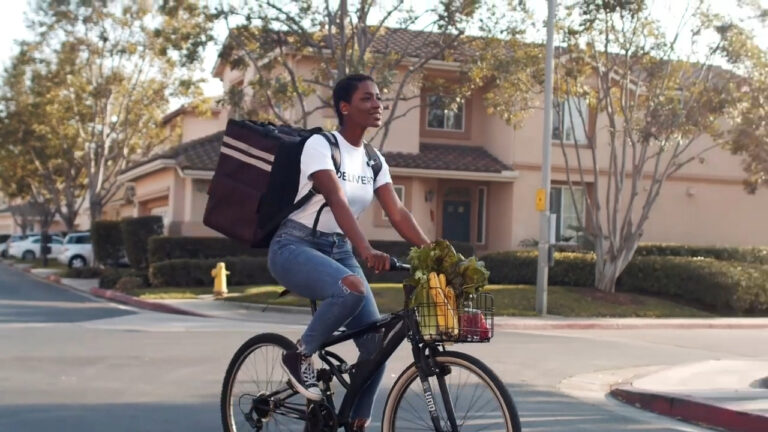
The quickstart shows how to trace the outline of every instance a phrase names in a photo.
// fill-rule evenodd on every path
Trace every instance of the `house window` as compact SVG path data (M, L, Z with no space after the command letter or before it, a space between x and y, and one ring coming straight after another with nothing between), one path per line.
M577 144L587 144L587 138L586 128L588 123L589 113L585 98L567 98L566 101L556 101L553 110L552 139L556 141L560 141Z
M578 214L584 221L584 208L585 200L584 189L580 187L573 187L573 197L567 186L552 186L550 194L550 213L556 215L556 224L555 241L559 243L575 243L583 230L579 223Z
M487 187L483 186L478 188L478 202L477 221L476 244L485 244L486 230L486 211L487 191Z
M405 186L403 185L393 185L393 188L395 193L400 201L400 202L404 203L405 201ZM388 218L384 210L382 208L381 215L382 219L387 220L388 220Z
M442 96L436 95L427 96L427 128L431 129L455 131L464 131L464 114L463 103L458 104L453 110L448 108L449 103L447 99Z

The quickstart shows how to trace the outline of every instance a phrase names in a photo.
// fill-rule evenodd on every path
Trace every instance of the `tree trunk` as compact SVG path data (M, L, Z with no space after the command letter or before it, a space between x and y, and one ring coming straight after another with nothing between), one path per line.
M602 262L598 261L595 268L595 285L597 289L604 292L613 293L615 292L615 285L621 270L619 264L616 260L604 256Z
M90 210L89 208L91 219L91 224L96 221L101 219L103 207L100 201L96 200L91 200L90 203Z

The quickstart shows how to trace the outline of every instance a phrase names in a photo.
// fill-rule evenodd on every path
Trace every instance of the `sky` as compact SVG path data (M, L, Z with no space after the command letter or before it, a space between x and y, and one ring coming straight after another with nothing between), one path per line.
M8 63L14 51L14 40L26 38L29 34L24 25L24 14L28 8L27 0L5 0L3 4L3 10L0 14L0 65L3 69ZM677 25L677 18L683 13L686 2L681 0L649 0L653 8L663 20L664 25L670 29ZM211 96L221 95L221 83L217 80L210 77L217 53L217 47L212 46L207 50L203 67L203 77L208 79L203 87L206 95ZM547 10L547 2L543 0L528 0L528 4L533 10L536 23L543 23L546 18ZM733 6L733 0L711 0L718 12L726 12ZM762 41L764 47L768 47L768 30L764 26L756 31L758 41ZM405 2L412 4L417 8L425 8L426 0L409 0ZM768 0L761 0L762 7L768 7ZM544 40L544 29L541 25L541 39ZM227 0L233 3L246 0ZM502 3L507 0L497 0Z

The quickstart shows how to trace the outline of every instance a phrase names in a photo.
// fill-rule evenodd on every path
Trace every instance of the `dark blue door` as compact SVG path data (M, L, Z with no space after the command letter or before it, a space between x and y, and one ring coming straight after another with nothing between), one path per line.
M443 238L450 241L470 242L470 227L471 201L447 200L443 202L443 209L442 228Z

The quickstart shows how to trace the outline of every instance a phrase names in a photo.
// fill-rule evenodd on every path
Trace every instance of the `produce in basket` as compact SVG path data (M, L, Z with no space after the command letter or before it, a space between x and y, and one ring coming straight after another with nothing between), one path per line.
M467 258L456 252L449 242L442 240L437 240L431 244L420 248L414 246L409 253L408 260L411 266L411 275L404 283L416 287L416 292L429 289L429 273L445 274L446 284L453 288L456 303L461 303L467 296L475 294L487 285L489 273L485 268L484 263L473 257ZM415 295L411 298L415 301L419 296Z
M460 321L458 305L475 294L487 284L489 274L482 262L473 257L467 259L459 253L445 240L439 240L431 244L420 248L412 248L408 258L411 265L411 275L404 283L415 287L409 306L418 308L421 330L424 335L450 339L454 339L458 334Z

